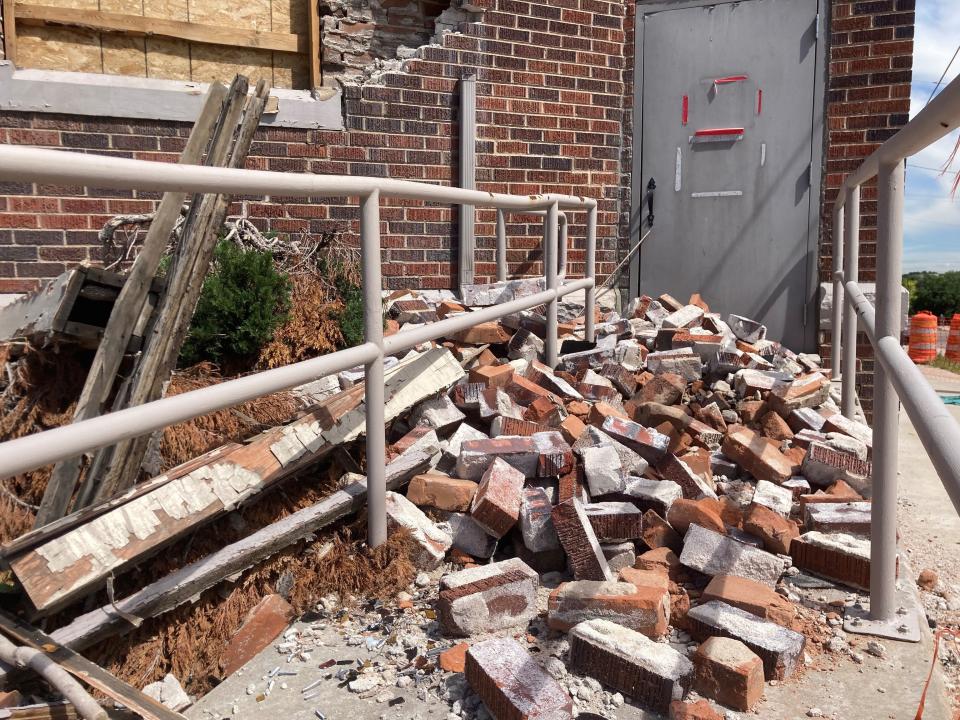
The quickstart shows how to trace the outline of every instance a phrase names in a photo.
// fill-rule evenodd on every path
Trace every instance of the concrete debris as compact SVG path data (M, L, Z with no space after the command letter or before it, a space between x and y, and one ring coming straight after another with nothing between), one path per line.
M741 576L774 587L785 569L783 561L775 555L749 546L708 529L692 523L684 538L683 551L680 556L680 562L686 566L711 576L720 574Z
M169 673L164 676L163 680L150 683L143 688L143 693L159 702L166 707L176 712L183 710L190 706L193 702L175 676Z
M439 600L437 606L439 620L445 633L451 635L470 636L525 624L537 614L537 589L539 582L538 574L520 560L512 559L466 569L444 576L440 582Z

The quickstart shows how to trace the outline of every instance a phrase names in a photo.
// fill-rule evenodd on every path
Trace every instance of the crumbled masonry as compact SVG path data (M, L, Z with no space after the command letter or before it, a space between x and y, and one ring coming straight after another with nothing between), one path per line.
M664 714L695 690L720 712L757 710L767 681L787 681L822 651L831 632L821 608L811 612L792 579L869 588L871 433L867 426L840 416L829 378L814 355L801 357L768 337L764 325L749 318L713 312L698 295L685 304L669 296L643 297L617 311L596 311L596 343L585 342L584 305L560 300L561 342L557 368L544 364L544 317L533 310L488 322L410 352L442 353L462 375L393 413L387 437L390 461L420 453L422 463L387 494L388 530L408 532L419 576L395 603L367 603L361 623L332 600L324 603L320 615L352 630L347 644L365 645L377 658L365 667L329 668L330 680L363 697L392 703L391 687L412 686L441 697L462 720L569 720L584 712L613 717L619 701ZM394 292L384 309L401 329L539 292L543 285L533 280L470 286L458 301L447 291ZM238 633L226 666L235 671L266 644L289 645L263 608ZM363 389L362 373L352 373L346 393ZM335 424L323 437L358 437ZM409 386L422 379L401 369Z

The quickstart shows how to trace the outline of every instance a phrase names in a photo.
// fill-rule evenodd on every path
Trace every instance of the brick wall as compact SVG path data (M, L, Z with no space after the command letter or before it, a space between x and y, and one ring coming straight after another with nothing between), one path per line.
M832 6L827 128L828 140L820 253L820 281L829 283L832 272L832 206L845 176L908 121L912 67L915 0L870 0L862 2L834 2ZM859 281L875 281L877 226L877 188L874 180L861 188ZM858 341L858 355L862 360L862 369L857 378L861 401L868 412L872 406L873 384L873 358L869 343L862 334ZM831 355L830 332L821 332L820 350L825 359Z
M259 131L248 166L269 170L372 175L451 184L457 175L457 79L476 71L478 101L477 177L481 189L522 194L544 192L584 194L599 198L598 275L603 278L627 249L632 125L634 3L599 0L486 0L469 6L484 11L480 21L460 24L461 33L445 35L442 44L425 46L401 69L379 75L377 81L345 88L344 132L272 129ZM833 2L831 15L827 142L820 256L821 279L828 279L832 260L830 207L844 175L908 119L914 0L873 0L866 2ZM0 186L0 292L26 291L75 262L98 259L97 230L108 217L121 212L140 212L153 208L155 194L9 185ZM174 160L188 130L183 124L0 113L0 141L75 149L147 159ZM454 287L456 275L456 215L450 207L384 202L382 235L386 286ZM350 203L315 204L273 197L235 202L232 212L245 211L263 230L314 235L356 232L357 209ZM540 274L541 225L536 217L512 216L508 225L510 272L520 274ZM875 187L867 186L862 196L861 280L873 280L876 233ZM481 282L494 277L494 212L481 210L477 217L477 278ZM582 273L584 217L571 216L572 274ZM873 390L865 374L861 393L868 404ZM829 334L821 336L821 352L829 358Z
M598 274L609 272L615 259L621 203L619 185L624 106L630 103L624 91L624 5L604 0L550 0L540 3L511 0L489 0L482 21L461 25L462 34L445 34L443 44L426 46L400 71L383 73L377 82L345 87L345 132L261 128L256 138L247 167L269 170L380 176L449 184L456 179L458 77L476 71L478 116L477 171L479 189L520 194L550 192L598 196ZM34 289L40 279L58 275L68 264L100 257L96 231L114 213L150 211L158 197L154 194L8 184L0 188L0 293ZM0 113L0 141L173 162L189 129L186 125L34 114ZM384 200L382 235L385 286L453 287L456 279L456 215L452 208ZM354 203L314 204L280 197L244 200L245 211L262 230L317 235L332 232L356 233L358 212ZM540 275L541 219L512 215L508 224L510 272ZM495 218L492 211L477 211L477 280L484 281L494 277ZM585 226L583 212L570 216L571 273L582 272Z

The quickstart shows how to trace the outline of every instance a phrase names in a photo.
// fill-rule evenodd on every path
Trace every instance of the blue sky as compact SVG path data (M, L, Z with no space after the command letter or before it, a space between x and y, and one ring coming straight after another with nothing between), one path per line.
M908 160L907 167L903 268L905 272L920 270L960 270L960 192L955 200L950 197L950 189L960 164L959 159L945 176L939 173L957 141L956 131ZM960 11L955 0L917 0L917 10L911 106L911 117L923 107L960 42ZM954 60L943 84L960 75L960 55Z

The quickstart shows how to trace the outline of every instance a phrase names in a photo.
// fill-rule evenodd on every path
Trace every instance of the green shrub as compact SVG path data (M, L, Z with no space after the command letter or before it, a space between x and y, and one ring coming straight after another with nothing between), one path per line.
M211 271L204 281L202 292L192 320L188 336L180 355L181 362L188 365L204 360L220 363L226 358L233 360L253 356L271 339L276 328L284 322L290 305L291 283L286 275L277 271L270 253L244 249L229 241L222 240L217 244Z

